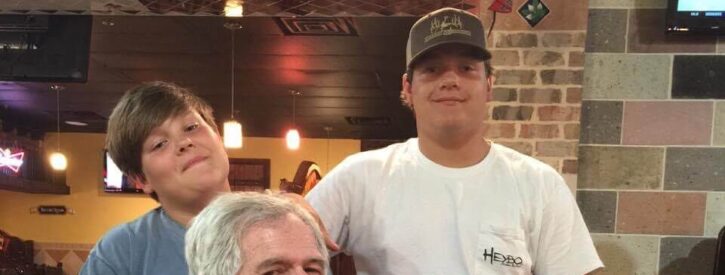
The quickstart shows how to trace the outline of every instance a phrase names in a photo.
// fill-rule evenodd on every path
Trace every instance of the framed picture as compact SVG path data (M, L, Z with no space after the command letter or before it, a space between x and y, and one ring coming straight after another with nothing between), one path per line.
M271 175L270 168L270 160L267 159L230 158L229 181L232 191L253 191L260 192L270 188L270 179Z

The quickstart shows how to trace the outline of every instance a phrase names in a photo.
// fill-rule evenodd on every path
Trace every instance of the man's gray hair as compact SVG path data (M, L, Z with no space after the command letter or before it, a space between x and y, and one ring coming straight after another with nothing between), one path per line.
M185 254L190 275L224 275L237 274L245 262L245 256L242 252L241 240L250 227L259 222L274 220L292 214L302 220L312 231L317 241L317 247L324 260L328 261L328 253L320 230L316 222L307 211L280 195L264 194L249 192L222 194L213 201L191 221L190 226L185 236Z

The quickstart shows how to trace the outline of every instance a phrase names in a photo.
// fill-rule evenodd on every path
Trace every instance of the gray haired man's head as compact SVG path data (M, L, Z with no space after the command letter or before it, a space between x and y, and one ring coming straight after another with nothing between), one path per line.
M185 252L190 275L226 275L237 274L241 271L248 260L257 255L245 255L245 246L243 242L248 232L256 227L272 224L276 221L286 221L290 216L302 221L314 236L315 246L325 266L327 264L328 254L321 232L316 222L307 211L280 195L250 193L232 193L220 195L193 219L185 237ZM288 234L309 234L309 232L288 232Z

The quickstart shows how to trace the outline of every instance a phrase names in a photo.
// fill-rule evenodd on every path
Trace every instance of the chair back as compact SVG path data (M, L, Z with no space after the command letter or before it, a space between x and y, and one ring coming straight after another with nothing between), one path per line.
M716 246L715 260L714 271L714 275L725 275L725 226L723 226L719 233Z

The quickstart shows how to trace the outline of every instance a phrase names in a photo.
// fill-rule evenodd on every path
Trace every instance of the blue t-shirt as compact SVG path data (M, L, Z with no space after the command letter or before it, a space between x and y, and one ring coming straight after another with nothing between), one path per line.
M184 255L184 237L186 229L171 219L162 208L158 207L135 220L118 226L107 233L95 246L88 257L80 273L82 275L108 275L113 274L117 275L130 274L176 274L184 275L188 274L188 269Z

